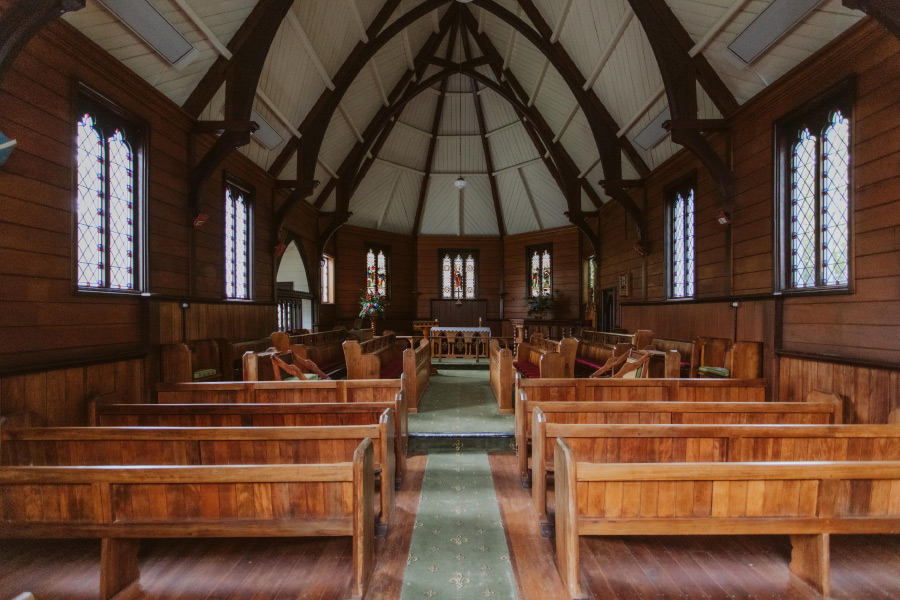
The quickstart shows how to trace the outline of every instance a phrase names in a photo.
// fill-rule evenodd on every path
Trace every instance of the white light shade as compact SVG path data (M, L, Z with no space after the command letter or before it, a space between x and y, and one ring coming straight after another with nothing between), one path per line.
M462 189L466 186L466 182L464 178L461 176L456 180L455 180L454 184L457 189Z

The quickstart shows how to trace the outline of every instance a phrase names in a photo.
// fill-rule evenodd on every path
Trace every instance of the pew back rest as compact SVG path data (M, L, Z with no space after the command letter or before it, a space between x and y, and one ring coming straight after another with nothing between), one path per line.
M694 352L694 341L688 341L659 338L653 338L648 345L653 349L664 352L674 350L678 352L682 363L687 367L691 364L692 356Z
M231 345L224 339L206 339L186 343L166 344L161 346L160 364L162 381L172 383L178 382L211 381L229 380L232 374L231 359Z

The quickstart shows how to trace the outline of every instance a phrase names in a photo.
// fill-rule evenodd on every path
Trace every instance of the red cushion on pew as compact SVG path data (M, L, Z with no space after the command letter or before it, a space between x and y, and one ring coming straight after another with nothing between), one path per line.
M583 366L588 367L595 370L601 368L603 365L596 364L585 359L576 359L576 363Z
M540 378L540 371L539 367L531 363L522 361L514 361L513 365L521 374L527 378Z
M402 356L382 366L380 373L380 379L392 379L399 378L403 368Z

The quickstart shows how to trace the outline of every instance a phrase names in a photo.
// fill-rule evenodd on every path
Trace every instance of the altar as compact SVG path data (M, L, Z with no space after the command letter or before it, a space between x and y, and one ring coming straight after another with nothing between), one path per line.
M475 358L477 363L481 357L487 358L490 344L491 330L487 327L431 327L430 335L432 358L437 357L439 362L444 358Z

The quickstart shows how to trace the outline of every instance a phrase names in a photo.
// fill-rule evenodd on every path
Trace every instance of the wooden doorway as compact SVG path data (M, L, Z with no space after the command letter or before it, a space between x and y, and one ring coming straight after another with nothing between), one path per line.
M617 313L618 309L617 302L616 288L607 288L601 290L600 296L601 306L599 329L600 331L611 332L617 327L619 322Z

